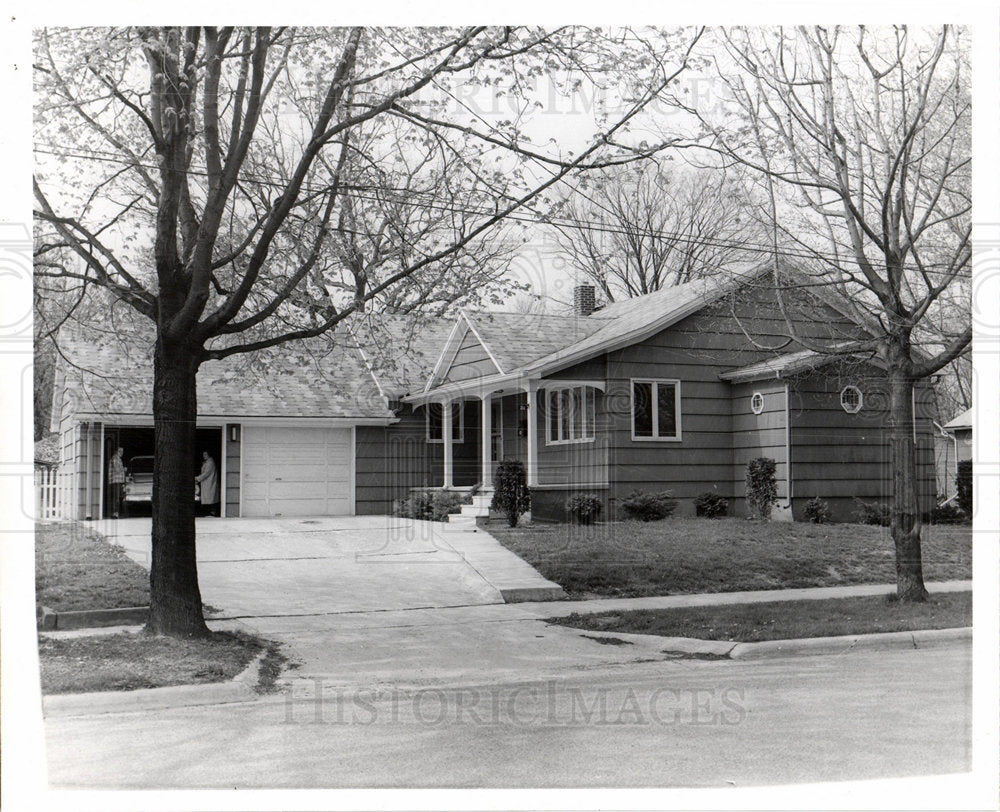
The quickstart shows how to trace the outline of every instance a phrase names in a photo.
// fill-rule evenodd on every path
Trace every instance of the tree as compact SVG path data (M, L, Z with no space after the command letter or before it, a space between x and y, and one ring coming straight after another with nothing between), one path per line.
M714 74L726 92L722 103L713 108L671 94L672 102L687 111L698 124L697 143L757 183L770 203L765 213L776 245L794 246L815 285L837 289L874 333L870 339L823 346L798 336L789 322L788 339L817 352L840 356L872 355L885 368L892 471L891 530L896 553L897 593L902 600L925 600L920 547L921 523L917 492L915 444L912 430L914 384L938 372L968 351L971 335L969 296L970 264L970 110L966 39L962 29L813 28L721 31L715 40ZM779 293L796 285L775 264L772 284Z
M37 32L36 42L36 253L41 271L81 289L95 286L151 323L155 329L153 407L155 442L150 631L182 636L206 634L198 584L189 462L194 448L197 370L205 360L263 351L326 333L370 305L416 308L450 288L432 307L476 286L476 257L496 251L504 223L572 173L625 163L662 149L629 143L628 123L684 70L696 33L503 28L341 29L171 27ZM575 154L532 145L525 125L539 102L530 86L567 93L584 83L619 100L619 115L595 114L596 134ZM507 116L484 115L454 88L481 88L486 98L508 100ZM43 262L56 251L74 254L76 265Z
M761 241L760 232L740 189L719 170L704 169L700 171L663 168L653 161L622 171L596 173L585 180L587 191L573 190L566 196L565 205L551 220L559 248L585 279L594 283L609 301L643 295L667 286L681 284L707 274L722 272L745 255L741 246L748 240Z

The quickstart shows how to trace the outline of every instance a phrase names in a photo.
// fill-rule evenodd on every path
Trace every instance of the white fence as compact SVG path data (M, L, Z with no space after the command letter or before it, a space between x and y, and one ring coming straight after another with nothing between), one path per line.
M75 518L76 506L76 488L75 475L71 472L61 472L55 469L35 469L34 478L36 501L36 519L41 520L65 520Z

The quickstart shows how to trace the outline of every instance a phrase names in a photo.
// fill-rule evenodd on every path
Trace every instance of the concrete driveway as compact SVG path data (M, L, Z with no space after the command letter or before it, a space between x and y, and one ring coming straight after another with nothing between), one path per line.
M503 603L501 593L475 570L432 523L383 516L268 519L229 519L207 518L197 520L197 548L200 586L204 603L220 611L212 619L318 616L340 613L448 607ZM111 541L124 547L130 558L148 568L150 561L150 518L98 521L93 527Z

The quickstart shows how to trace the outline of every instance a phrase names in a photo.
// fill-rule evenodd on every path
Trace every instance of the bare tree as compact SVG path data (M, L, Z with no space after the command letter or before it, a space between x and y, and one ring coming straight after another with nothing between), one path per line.
M897 593L902 600L924 600L913 418L913 384L934 374L967 352L972 334L968 296L970 272L970 109L966 39L962 29L815 28L758 30L734 29L717 32L713 45L714 70L726 103L709 108L672 94L673 102L688 111L699 124L699 144L758 183L769 203L766 212L776 246L795 246L816 285L837 288L874 332L871 339L824 346L797 335L789 322L788 340L827 354L871 353L886 370L892 473L892 535L896 549ZM773 283L779 292L793 285L776 262Z
M150 628L154 633L205 635L197 571L189 467L195 439L197 370L203 361L259 351L326 333L371 302L411 308L455 289L481 247L498 251L496 228L571 173L619 164L652 154L664 145L640 148L628 143L627 124L683 71L697 32L615 32L472 27L457 29L168 28L38 31L36 43L36 250L42 271L79 286L96 286L155 325L153 408L155 441ZM524 128L537 101L528 85L544 75L555 89L568 92L583 82L629 101L603 120L595 137L573 156L533 147ZM487 118L454 92L456 86L488 88L487 96L506 95L514 111L508 116ZM75 255L76 264L44 264L45 257L64 250Z
M550 219L560 249L584 279L594 282L608 301L638 296L715 272L722 272L746 255L741 246L748 241L762 242L762 235L753 217L748 213L746 199L740 188L719 170L662 168L652 160L623 171L605 172L586 178L584 191L569 190L562 208Z

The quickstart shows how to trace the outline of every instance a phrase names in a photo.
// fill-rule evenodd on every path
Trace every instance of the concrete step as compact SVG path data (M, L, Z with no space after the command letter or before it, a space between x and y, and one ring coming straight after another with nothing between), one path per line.
M475 532L477 527L475 515L466 515L463 510L462 514L450 514L447 522L439 523L434 524L440 524L439 530L443 533L458 533ZM470 506L463 506L463 508Z
M461 516L466 517L487 517L490 515L490 511L488 503L486 505L464 504L461 507Z

